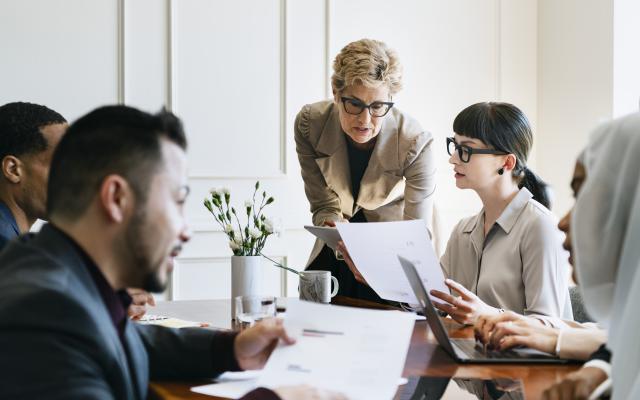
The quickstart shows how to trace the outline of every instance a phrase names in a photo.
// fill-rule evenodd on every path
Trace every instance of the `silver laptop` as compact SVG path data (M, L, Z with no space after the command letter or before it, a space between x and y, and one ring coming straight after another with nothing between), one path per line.
M448 335L447 331L439 317L436 309L431 301L422 281L413 263L402 256L397 256L406 276L422 308L427 321L439 344L451 356L458 362L467 363L566 363L570 361L561 359L550 354L529 348L520 348L504 351L484 351L483 346L472 339L451 339Z

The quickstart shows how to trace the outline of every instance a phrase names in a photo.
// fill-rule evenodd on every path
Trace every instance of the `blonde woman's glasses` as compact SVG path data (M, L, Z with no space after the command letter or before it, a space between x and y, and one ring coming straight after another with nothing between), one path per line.
M348 97L341 97L345 112L352 115L360 115L366 107L372 117L382 117L386 115L393 106L395 104L392 102L383 102L375 101L368 105L361 101L357 99Z

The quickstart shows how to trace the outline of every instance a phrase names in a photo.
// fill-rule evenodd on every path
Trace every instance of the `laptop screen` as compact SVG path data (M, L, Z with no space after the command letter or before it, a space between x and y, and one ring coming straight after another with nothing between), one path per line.
M413 291L421 306L428 323L438 342L448 353L457 358L448 336L446 329L440 319L434 306L431 301L422 281L415 267L411 261L401 256L397 256Z

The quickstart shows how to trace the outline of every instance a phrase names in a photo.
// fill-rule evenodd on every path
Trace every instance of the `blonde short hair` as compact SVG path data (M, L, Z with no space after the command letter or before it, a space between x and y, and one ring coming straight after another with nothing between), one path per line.
M383 42L370 39L361 39L345 46L336 57L333 64L333 74L331 80L333 92L342 93L347 87L358 84L373 88L377 88L386 84L391 95L398 93L402 88L402 68L397 53Z

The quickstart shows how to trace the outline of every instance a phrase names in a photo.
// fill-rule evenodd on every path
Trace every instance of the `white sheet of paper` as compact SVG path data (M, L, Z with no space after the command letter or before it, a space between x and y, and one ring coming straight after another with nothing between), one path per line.
M304 228L318 238L325 242L330 249L336 250L337 244L341 239L340 235L338 231L335 227L321 226L317 226L305 225Z
M449 289L444 282L445 278L432 246L424 221L420 220L408 221L357 223L338 223L336 226L355 265L367 282L380 297L385 299L414 304L418 302L397 258L398 254L413 262L427 290L436 289L448 293Z
M287 332L296 338L296 344L291 346L279 345L272 354L258 380L258 385L273 388L286 385L308 384L319 388L341 392L351 399L391 399L394 395L403 370L414 324L414 316L410 313L394 311L369 310L290 300L287 306L287 317L284 322Z
M221 375L215 380L215 383L193 387L190 390L194 392L210 396L221 397L236 399L241 397L258 387L258 377L262 371L243 371L241 372L228 372ZM397 386L405 385L409 380L402 377L397 380Z
M257 388L257 382L261 371L244 371L240 372L226 372L215 379L215 383L191 388L191 391L205 395L229 398L236 399L241 397L253 389Z

